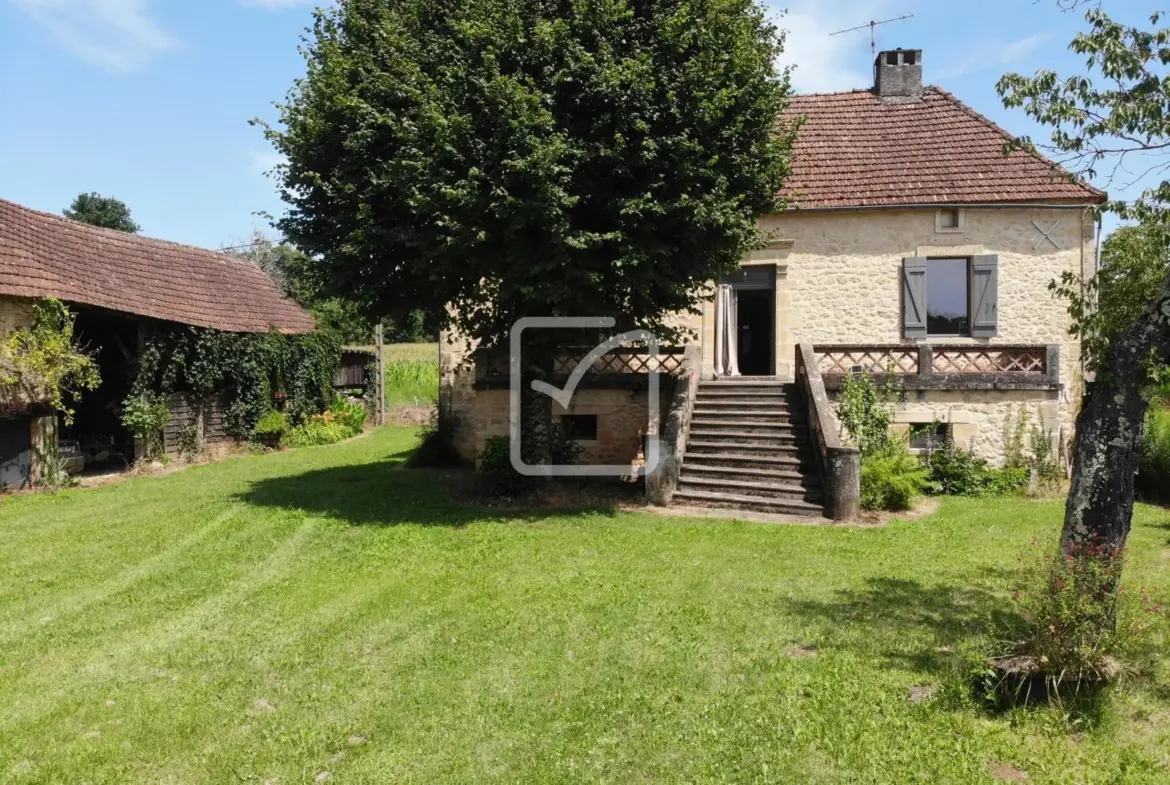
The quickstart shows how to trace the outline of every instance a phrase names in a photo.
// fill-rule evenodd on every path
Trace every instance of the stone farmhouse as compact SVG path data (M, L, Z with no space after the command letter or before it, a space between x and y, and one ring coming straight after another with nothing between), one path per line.
M1004 460L1005 436L1023 414L1043 427L1060 455L1071 438L1083 379L1079 341L1069 336L1069 316L1047 287L1064 272L1091 275L1095 268L1097 230L1092 209L1107 197L1031 151L1004 152L1011 136L945 90L923 84L921 50L896 50L879 53L872 89L794 97L784 119L806 118L794 146L785 212L760 220L771 242L745 259L738 274L714 283L700 317L680 317L695 337L689 346L665 349L656 361L634 349L616 351L596 362L566 411L590 463L641 461L648 436L658 436L669 460L650 484L652 498L665 502L848 517L856 507L856 454L843 445L830 400L852 373L893 374L904 395L894 425L919 450L930 440L947 439L998 464ZM472 460L489 436L508 431L507 381L482 357L469 368L456 335L443 336L443 406L455 421L458 450ZM645 377L651 367L675 377L662 387L662 419L648 422ZM579 355L562 358L566 375Z

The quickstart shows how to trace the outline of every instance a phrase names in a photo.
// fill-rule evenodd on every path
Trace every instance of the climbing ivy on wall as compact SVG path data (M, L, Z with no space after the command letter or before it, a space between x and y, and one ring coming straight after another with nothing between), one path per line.
M246 437L262 415L272 408L274 393L285 395L285 411L291 420L299 422L309 415L327 409L332 397L332 380L340 358L340 344L332 334L321 332L295 336L271 332L263 334L242 334L185 326L158 326L140 349L138 373L128 401L183 391L199 401L218 395L224 407L225 429L233 436Z

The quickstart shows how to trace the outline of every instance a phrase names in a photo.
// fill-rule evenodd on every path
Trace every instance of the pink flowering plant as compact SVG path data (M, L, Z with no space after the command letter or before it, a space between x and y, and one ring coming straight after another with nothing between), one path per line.
M1124 673L1126 663L1149 633L1162 609L1154 597L1158 587L1142 587L1130 593L1119 582L1125 551L1103 543L1082 542L1066 544L1058 555L1045 557L1041 573L1028 583L1031 588L1015 592L1014 598L1021 625L1015 632L1015 641L1008 656L1027 659L1036 672L1044 674L1058 690L1061 684L1101 683L1113 681Z

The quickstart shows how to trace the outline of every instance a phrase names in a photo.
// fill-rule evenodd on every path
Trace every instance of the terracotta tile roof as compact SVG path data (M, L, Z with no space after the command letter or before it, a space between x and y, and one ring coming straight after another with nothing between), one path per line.
M941 88L929 86L919 101L904 103L884 103L869 90L794 96L782 120L806 116L793 150L791 175L783 193L795 207L812 209L935 204L1020 203L1100 203L1106 194L1086 184L1068 181L1065 171L1038 155L1018 150L1005 157L1003 150L1009 134Z
M95 306L151 318L234 332L262 332L272 328L291 333L311 332L315 326L313 318L292 301L254 264L230 255L91 226L0 200L0 295L27 297L53 297L67 302Z

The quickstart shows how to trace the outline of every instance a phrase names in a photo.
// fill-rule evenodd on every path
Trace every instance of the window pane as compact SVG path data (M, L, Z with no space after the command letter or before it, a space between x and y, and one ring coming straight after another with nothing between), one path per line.
M949 440L949 425L942 423L932 423L934 424L912 425L910 429L909 448L919 450L933 450L944 446Z
M968 304L968 259L930 259L927 274L927 318L928 335L969 335Z

